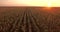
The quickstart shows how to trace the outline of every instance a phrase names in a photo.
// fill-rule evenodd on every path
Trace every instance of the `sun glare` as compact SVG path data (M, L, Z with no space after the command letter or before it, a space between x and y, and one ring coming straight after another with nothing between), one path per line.
M51 3L48 3L47 6L50 7L51 7Z
M7 6L11 5L12 6L35 6L48 7L60 7L60 0L10 0L6 1L0 1L0 6L5 6L3 5Z

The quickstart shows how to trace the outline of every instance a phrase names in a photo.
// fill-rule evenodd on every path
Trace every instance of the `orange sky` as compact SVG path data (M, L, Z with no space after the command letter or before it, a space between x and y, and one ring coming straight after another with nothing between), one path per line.
M60 7L60 0L0 0L0 6L38 6L51 7Z

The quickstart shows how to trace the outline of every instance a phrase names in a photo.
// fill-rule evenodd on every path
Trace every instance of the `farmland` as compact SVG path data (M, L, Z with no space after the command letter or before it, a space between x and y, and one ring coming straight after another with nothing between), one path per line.
M60 8L58 7L54 7L48 10L49 9L42 9L45 7L0 7L0 32L60 32Z

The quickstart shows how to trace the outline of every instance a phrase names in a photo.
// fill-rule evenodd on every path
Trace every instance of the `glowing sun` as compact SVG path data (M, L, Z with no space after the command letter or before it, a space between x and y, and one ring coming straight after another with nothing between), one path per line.
M51 7L51 3L49 3L48 2L47 7Z

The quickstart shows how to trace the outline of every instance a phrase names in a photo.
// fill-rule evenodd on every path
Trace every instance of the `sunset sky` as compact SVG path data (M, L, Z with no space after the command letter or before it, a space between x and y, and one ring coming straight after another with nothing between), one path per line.
M60 7L60 0L0 0L0 6L39 6L48 7L46 6L51 7Z

